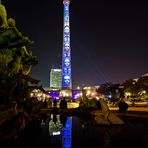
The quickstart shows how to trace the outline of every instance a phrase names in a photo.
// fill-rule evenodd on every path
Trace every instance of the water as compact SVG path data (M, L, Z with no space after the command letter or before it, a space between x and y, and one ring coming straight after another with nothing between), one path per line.
M70 117L62 116L58 114L53 114L48 117L37 121L36 121L26 128L24 132L18 137L14 140L12 140L8 142L3 146L1 145L0 147L7 147L9 146L17 148L86 148L108 148L112 147L117 148L126 148L130 147L131 148L135 147L144 148L148 148L148 130L147 121L133 120L127 120L126 118L126 125L114 126L100 126L95 124L95 123L88 119L84 120L74 116Z

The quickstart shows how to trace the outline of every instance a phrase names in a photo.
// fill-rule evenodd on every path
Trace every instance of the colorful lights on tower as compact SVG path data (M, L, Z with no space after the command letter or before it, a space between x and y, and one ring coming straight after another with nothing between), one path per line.
M71 55L70 40L70 28L69 13L69 8L70 0L63 0L64 9L64 13L63 28L63 47L62 62L62 89L72 89L71 71Z

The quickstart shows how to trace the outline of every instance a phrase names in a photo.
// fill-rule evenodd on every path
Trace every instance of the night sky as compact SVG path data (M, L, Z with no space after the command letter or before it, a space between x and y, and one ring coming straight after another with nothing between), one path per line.
M74 87L78 85L96 85L107 82L117 83L121 83L126 80L132 78L136 78L144 74L148 73L148 6L144 0L120 0L116 1L112 0L71 0L70 9L71 44L72 56L72 82ZM62 0L43 0L41 1L37 0L1 0L7 9L8 17L13 17L16 21L17 28L22 32L22 34L27 36L34 41L33 45L26 47L32 50L34 55L38 57L39 64L33 67L31 73L32 77L41 80L41 84L44 86L49 86L49 71L51 67L60 68L61 64L63 28L63 4Z

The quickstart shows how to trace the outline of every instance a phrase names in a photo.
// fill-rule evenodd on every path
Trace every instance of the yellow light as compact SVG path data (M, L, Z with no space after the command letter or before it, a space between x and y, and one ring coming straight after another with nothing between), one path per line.
M90 95L91 91L89 89L86 94L86 95Z
M95 96L96 94L97 93L93 92L92 91L91 96Z
M30 96L33 97L33 93L30 93Z
M65 93L65 96L68 97L70 95L67 93Z
M143 91L143 94L146 94L146 91Z
M125 92L126 97L127 96L131 96L131 93L129 92Z

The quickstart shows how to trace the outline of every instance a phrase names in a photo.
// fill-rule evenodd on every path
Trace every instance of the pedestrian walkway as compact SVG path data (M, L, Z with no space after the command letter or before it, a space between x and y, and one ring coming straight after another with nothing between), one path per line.
M148 107L128 107L128 110L126 111L141 111L148 112ZM111 111L112 110L119 110L119 108L117 107L109 107Z
M128 110L126 111L141 111L148 112L148 107L142 107L136 106L138 107L128 107ZM75 102L68 102L68 108L75 108L79 107L79 103ZM110 110L115 110L115 111L120 109L117 107L109 107Z

